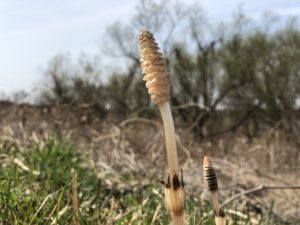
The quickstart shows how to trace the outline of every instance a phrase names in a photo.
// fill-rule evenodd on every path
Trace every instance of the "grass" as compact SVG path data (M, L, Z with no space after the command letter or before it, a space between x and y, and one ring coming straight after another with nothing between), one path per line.
M59 142L50 138L40 143L33 143L26 147L20 148L12 142L4 142L0 148L0 224L73 224L71 185L72 172L76 171L78 175L78 195L80 224L114 224L118 225L125 224L170 224L169 214L166 212L160 184L139 185L131 174L119 174L112 169L97 167L90 157L66 142ZM210 225L214 224L214 216L208 213L212 210L209 203L200 202L200 193L187 193L185 208L186 220L188 225ZM273 219L272 208L262 220L260 224L276 224ZM231 224L250 224L249 220L235 217ZM16 159L23 163L23 167L13 161Z

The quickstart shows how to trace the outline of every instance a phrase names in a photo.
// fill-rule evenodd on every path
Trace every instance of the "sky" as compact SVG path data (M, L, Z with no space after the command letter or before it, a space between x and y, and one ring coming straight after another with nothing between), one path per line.
M0 93L11 93L15 91L23 90L30 91L36 86L37 82L43 79L43 70L51 58L60 53L68 53L74 56L79 55L82 51L89 55L100 53L101 38L104 34L107 27L115 22L120 21L125 22L130 20L138 0L104 0L4 0L0 0ZM284 16L288 16L293 15L300 16L300 1L296 0L228 0L224 1L216 0L203 0L199 3L206 11L209 18L216 20L229 19L240 5L246 14L258 18L264 11L273 11L279 15ZM196 2L193 0L186 0L187 3Z

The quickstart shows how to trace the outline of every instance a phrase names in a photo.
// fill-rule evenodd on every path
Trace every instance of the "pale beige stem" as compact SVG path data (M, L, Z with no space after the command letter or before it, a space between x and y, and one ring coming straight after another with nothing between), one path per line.
M221 216L215 216L215 221L216 225L225 225L226 223L225 222L225 218Z
M185 195L183 187L182 180L179 180L178 175L176 174L169 174L168 179L168 181L165 188L165 197L166 205L168 208L170 212L172 220L172 224L175 225L183 225L184 223L184 201Z
M214 191L212 192L211 193L211 200L213 207L215 211L215 221L216 225L225 225L225 219L223 214L222 216L222 212L220 204L218 200L218 191Z
M177 151L175 135L175 131L172 114L171 113L169 101L168 101L159 105L160 112L162 117L164 129L165 131L165 136L167 155L168 166L169 168L169 173L174 174L179 174L179 169Z
M184 225L184 216L182 215L180 216L176 216L175 218L175 215L172 219L172 225Z
M169 101L158 104L163 122L165 137L167 156L168 165L169 171L168 180L165 189L165 197L167 206L171 214L172 220L172 225L184 225L184 215L183 211L184 207L184 195L185 197L183 186L183 182L182 177L179 176L180 172L178 163L178 159L177 152L175 131L173 119L171 112Z
M172 225L184 225L184 200L183 177L182 172L179 168L176 144L176 139L174 125L169 102L170 94L170 85L168 75L162 55L159 51L159 48L151 32L147 31L142 31L139 38L140 43L141 61L141 67L144 74L143 78L146 82L146 86L151 97L151 98L159 107L163 122L165 136L167 157L169 173L167 182L165 184L165 194L166 204L170 212L172 219Z
M220 212L221 208L218 200L218 192L216 191L212 192L211 193L211 201L214 209L216 213Z

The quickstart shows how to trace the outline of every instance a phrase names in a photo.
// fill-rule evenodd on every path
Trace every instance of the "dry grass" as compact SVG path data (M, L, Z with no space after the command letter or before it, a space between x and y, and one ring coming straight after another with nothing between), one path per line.
M3 149L17 149L22 152L33 143L43 143L49 133L60 139L68 139L86 154L90 155L94 161L88 164L95 165L99 173L99 177L103 177L111 171L120 171L116 174L129 174L135 178L125 183L120 175L114 176L110 179L103 179L108 188L121 187L132 188L143 187L159 182L161 178L160 174L165 173L165 154L163 129L159 121L151 121L147 119L134 117L120 122L114 122L107 120L99 120L90 109L57 108L46 113L38 108L30 106L18 106L10 105L11 108L2 107L3 116L1 121L0 138ZM294 185L299 184L299 154L296 146L283 134L277 130L265 136L254 139L250 142L247 138L239 134L228 134L209 140L204 141L200 143L191 138L192 134L186 129L177 129L178 155L184 171L187 197L201 190L200 200L203 204L209 201L209 197L203 185L204 181L201 175L202 167L200 163L204 155L209 154L214 164L218 177L222 203L234 195L246 190L264 185L270 186L279 185ZM240 196L225 207L226 213L238 218L250 216L253 225L265 218L271 207L274 213L273 218L278 220L280 225L284 219L295 225L298 218L300 194L299 190L287 189L264 189L260 191ZM26 123L22 123L21 115L13 114L12 107L26 118ZM1 163L10 162L11 158L4 157L2 150ZM83 117L88 117L90 121L78 123ZM288 162L288 155L293 155ZM32 170L28 165L23 164ZM158 208L158 204L153 212ZM273 153L274 157L270 157Z

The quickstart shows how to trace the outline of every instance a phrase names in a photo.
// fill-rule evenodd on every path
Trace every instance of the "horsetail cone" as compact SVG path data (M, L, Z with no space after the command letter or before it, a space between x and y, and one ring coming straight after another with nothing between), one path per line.
M207 186L210 192L214 192L218 190L218 184L216 174L212 163L207 156L204 156L203 163L204 178Z
M170 94L170 85L168 75L162 54L159 52L159 48L151 32L147 31L141 31L139 37L140 48L141 62L141 67L144 74L143 80L147 81L146 82L146 86L150 95L152 100L157 104L160 110L164 126L166 143L167 155L169 171L170 173L179 175L180 170L178 164L177 150L176 145L174 124L172 116L169 102Z
M141 60L141 67L144 74L143 80L146 81L146 86L150 95L152 100L158 105L159 105L169 100L170 94L170 88L168 75L162 54L158 51L160 50L151 32L147 31L141 31L139 37L140 48Z

